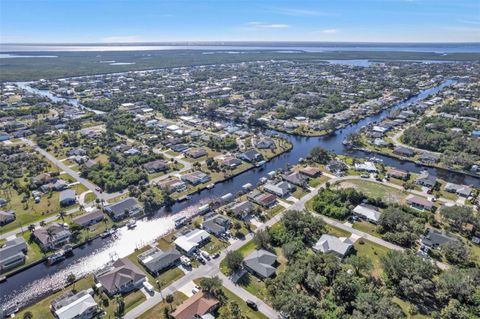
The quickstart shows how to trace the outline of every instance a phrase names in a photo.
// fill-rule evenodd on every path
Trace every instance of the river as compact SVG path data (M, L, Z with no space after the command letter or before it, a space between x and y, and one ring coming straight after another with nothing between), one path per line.
M168 213L163 209L153 216L137 222L137 227L131 231L124 227L118 230L118 237L114 239L96 239L74 251L74 256L52 266L41 263L11 277L4 282L0 284L0 305L17 305L21 306L31 303L47 295L53 290L60 289L65 283L68 274L74 273L77 278L100 269L113 258L126 256L132 253L135 249L155 240L165 234L174 227L173 219L180 215L191 215L203 204L228 193L235 193L241 190L241 186L247 183L256 185L261 177L265 176L267 172L298 163L299 158L305 158L313 147L320 146L340 154L344 154L366 159L372 155L361 151L349 151L342 143L347 135L358 131L367 124L384 119L392 110L406 107L440 91L444 87L453 83L450 79L437 86L423 91L419 94L390 108L337 131L332 135L321 137L302 137L281 133L277 134L288 138L293 144L292 150L273 159L261 168L255 168L237 176L230 180L216 184L214 188L192 195L188 201L176 203ZM385 165L395 167L413 172L427 170L438 177L452 182L480 186L480 178L473 177L440 169L426 167L384 156L375 155L383 159Z

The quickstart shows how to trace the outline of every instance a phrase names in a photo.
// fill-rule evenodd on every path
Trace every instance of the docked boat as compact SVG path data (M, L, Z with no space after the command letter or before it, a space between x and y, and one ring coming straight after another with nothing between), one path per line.
M136 227L137 225L136 226L136 221L134 220L130 220L129 222L128 220L127 227L128 229L132 229Z
M113 229L109 229L105 231L101 234L101 236L102 238L106 238L112 236L115 232L115 230Z
M179 201L181 201L179 202L187 200L191 197L188 195L184 195L186 196L179 197L178 200Z
M210 205L208 204L207 204L200 206L198 209L198 213L202 215L206 213L210 210Z
M47 257L47 263L48 265L52 265L60 261L65 259L65 252L62 250L59 251Z
M215 185L212 183L210 184L209 184L205 187L208 189L213 189Z
M185 224L187 220L186 217L182 216L180 217L179 217L174 220L175 226L175 228L179 228Z
M263 165L267 162L265 160L261 160L263 161L259 161L258 164L257 162L255 166L258 167L264 166Z

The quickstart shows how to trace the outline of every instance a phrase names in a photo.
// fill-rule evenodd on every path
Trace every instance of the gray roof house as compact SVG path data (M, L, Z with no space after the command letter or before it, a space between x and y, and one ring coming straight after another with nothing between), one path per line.
M133 197L129 197L116 203L106 206L105 210L113 220L120 220L130 216L134 216L142 213L143 211L137 201Z
M454 237L448 235L444 232L438 231L439 230L428 229L427 233L423 237L421 241L423 245L433 249L440 247L440 246L449 242L457 241L458 239Z
M254 162L259 161L263 159L263 156L254 149L249 149L251 150L246 151L238 156L239 158L248 162Z
M432 175L427 172L424 172L420 174L415 181L416 184L424 186L431 188L435 186L437 182L436 177Z
M25 241L22 237L18 237L11 240L6 241L4 245L0 250L0 273L3 273L15 267L24 263L26 258L25 254L27 253L27 246Z
M73 222L78 225L82 227L84 227L92 225L97 223L103 220L104 219L104 215L102 211L98 209L96 209L91 212L80 215L73 218L72 219Z
M150 173L161 172L168 171L169 167L168 163L166 161L162 160L155 160L144 164L143 167Z
M163 270L172 266L180 259L181 255L176 249L172 249L167 251L163 251L156 247L154 247L138 255L138 259L141 264L147 269L147 271L155 276L159 274Z
M15 221L16 217L15 211L11 210L9 211L0 211L0 226L2 226L14 221Z
M141 287L146 278L145 274L127 258L121 258L123 259L118 259L112 264L110 268L101 271L95 275L95 280L102 285L102 288L110 297L118 293L126 293Z
M44 251L48 251L53 249L58 248L70 241L71 233L67 226L58 223L54 223L44 227L38 228L33 231L33 235L35 239L42 249Z
M286 182L287 180L287 182L300 187L307 187L307 177L304 175L298 172L295 172L283 177Z
M287 182L283 181L276 184L271 184L269 183L265 184L264 189L267 192L271 193L280 197L284 197L286 196L295 190L295 186Z
M231 208L230 206L230 211L235 214L235 215L240 217L243 218L246 216L251 213L254 207L253 203L247 200L245 201L234 204Z
M375 207L370 205L360 204L361 205L357 205L353 210L354 215L373 223L377 223L379 219L381 214L379 210Z
M230 219L222 215L218 214L215 215L208 218L206 218L202 224L202 228L210 233L215 235L218 236L224 234L229 228L231 223Z
M59 200L60 202L60 206L64 207L67 206L74 204L76 201L76 194L75 190L71 189L67 189L60 192Z
M86 319L93 318L100 313L100 308L90 293L90 291L93 293L92 289L88 290L84 290L77 293L70 292L56 300L52 302L51 306L51 310L55 317L59 319Z
M255 250L251 253L244 259L243 263L247 270L254 273L256 275L261 278L269 278L275 273L276 269L275 265L278 257L274 254L265 250L261 249L262 250Z
M346 256L352 249L353 245L352 241L348 238L344 237L339 238L328 234L323 234L315 245L312 247L314 251L318 252L327 253L334 253L337 257L342 258Z
M470 196L472 192L472 188L468 186L455 184L453 183L447 183L445 186L445 191L458 194L460 196L464 197L468 197Z

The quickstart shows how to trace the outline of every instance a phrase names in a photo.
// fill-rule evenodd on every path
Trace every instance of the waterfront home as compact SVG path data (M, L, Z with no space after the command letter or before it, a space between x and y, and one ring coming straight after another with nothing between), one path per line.
M355 163L355 170L357 171L373 173L377 172L377 169L374 162L367 161L363 163Z
M280 197L285 197L292 193L296 188L295 186L287 182L283 181L276 184L267 183L264 187L264 191L265 191Z
M51 310L54 316L59 319L88 319L93 318L100 314L101 310L100 308L92 296L94 290L90 289L81 291L77 293L75 293L72 291L53 301L51 305Z
M194 171L194 172L182 175L181 178L184 181L189 183L194 186L197 185L211 181L211 177L207 174L203 172L199 171Z
M348 170L348 166L342 161L338 160L333 160L328 163L327 168L329 171L335 174L337 174L345 171Z
M15 211L12 210L6 211L1 210L0 213L0 226L3 226L12 222L15 221L16 217L16 215Z
M305 188L308 186L307 182L307 178L306 176L298 172L295 172L283 177L284 180L289 183L300 187Z
M472 188L464 185L460 185L452 183L447 183L445 186L445 191L456 194L463 197L468 197L470 196L472 192Z
M71 189L66 189L68 190L63 190L60 194L59 198L60 206L64 207L72 205L76 202L76 194L75 190Z
M175 311L170 314L171 317L175 319L191 319L202 318L202 319L215 318L212 316L207 316L214 311L220 305L220 301L210 294L206 293L202 291L198 291L193 295L176 308Z
M419 160L424 163L431 164L436 163L440 160L439 156L432 153L427 152L423 152L420 156Z
M225 166L231 169L233 169L242 164L241 160L238 159L234 157L230 156L229 157L225 157L222 163Z
M269 208L274 206L277 202L277 198L274 194L268 193L262 193L258 192L258 195L254 196L255 197L250 196L249 199L253 201L255 203L265 208Z
M381 214L379 210L374 206L365 204L360 204L355 207L352 212L354 216L356 216L360 218L368 221L375 224L377 223L379 219Z
M173 179L165 180L158 183L157 185L160 189L164 189L168 191L169 192L181 192L185 190L187 186L185 182L179 179L175 178Z
M177 145L172 145L171 144L170 149L175 152L180 153L188 149L189 147L188 145L184 144L175 144Z
M151 174L154 173L160 172L164 172L169 170L169 166L167 162L159 159L160 160L156 160L145 163L143 166L147 172Z
M265 138L261 138L256 142L255 147L259 149L274 149L275 147L275 143L273 139L268 137L263 137Z
M111 204L105 207L105 210L112 219L116 221L123 219L127 217L134 216L141 214L143 210L138 203L137 200L131 197L128 197L116 203Z
M320 176L322 173L320 169L314 167L308 166L309 167L301 168L299 171L301 174L306 176L310 178L314 178Z
M332 253L339 258L342 259L352 251L353 246L353 242L349 238L343 237L338 237L326 234L323 234L317 242L312 248L316 252L328 253Z
M409 173L405 171L397 169L388 169L386 173L386 176L399 179L406 181L409 177Z
M205 156L208 154L206 150L202 148L191 148L184 152L185 156L195 159Z
M216 236L218 236L222 235L226 232L227 232L230 227L231 223L231 220L225 216L218 214L212 216L204 218L204 222L201 225L203 229L212 234Z
M210 240L210 235L205 230L198 229L188 232L188 233L177 238L174 242L177 248L188 255L192 255L196 250L205 244Z
M240 159L245 161L251 163L255 162L260 161L263 159L263 156L254 149L251 149L242 153L238 156Z
M24 263L26 258L27 250L27 246L25 241L23 237L18 237L10 240L7 240L4 244L0 249L0 273L3 273L7 271Z
M437 230L432 229L428 229L426 234L423 236L421 241L423 246L425 246L431 249L435 249L440 247L441 245L458 240L457 238L450 236L445 232L444 232Z
M261 249L252 251L249 255L244 258L243 264L248 271L263 279L271 277L275 273L276 269L277 257L276 255L266 250Z
M53 223L47 226L38 228L34 230L32 234L34 239L39 245L43 251L49 251L60 247L65 244L69 243L71 237L71 233L67 225L63 225L58 223Z
M72 222L78 225L83 228L92 225L96 224L104 220L104 216L103 212L99 209L94 209L93 211L77 216L73 218L72 217Z
M424 198L413 195L408 195L406 199L406 202L413 208L415 208L421 210L425 210L429 211L432 210L433 206L434 206L433 203L428 200Z
M156 276L163 270L173 266L180 260L181 255L176 249L172 249L165 251L160 250L158 247L154 247L138 255L139 263L143 265L147 270L150 273L154 276Z
M398 155L406 157L410 157L415 155L415 152L412 150L408 148L399 146L394 148L393 153L397 154Z
M254 206L252 202L246 200L235 204L228 209L237 217L242 219L244 218L252 212L254 208Z
M123 294L140 288L146 279L145 274L126 257L121 259L118 259L111 264L107 269L103 269L99 272L95 274L95 281L101 285L101 290L105 291L109 296L113 296L118 293Z
M422 172L417 178L415 181L416 184L430 188L432 188L437 184L437 180L436 177L427 172Z

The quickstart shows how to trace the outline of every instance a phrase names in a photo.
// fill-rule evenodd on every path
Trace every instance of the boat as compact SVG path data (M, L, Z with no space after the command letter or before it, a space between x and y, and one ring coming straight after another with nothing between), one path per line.
M61 250L47 257L47 263L48 265L52 265L64 259L65 259L65 254L63 250Z
M210 189L214 188L214 184L212 183L210 184L209 184L205 187L208 189Z
M106 238L112 236L115 232L115 230L113 229L109 229L105 231L101 234L101 236L102 238Z
M254 166L259 167L263 166L266 162L267 161L263 160L257 163L256 164L256 165Z
M181 201L179 202L187 200L191 197L188 195L184 195L186 196L179 197L178 200L179 201Z
M184 225L187 219L185 218L187 217L182 216L180 217L179 217L174 220L175 226L175 228L178 228Z
M375 163L379 163L383 162L383 159L376 157L370 157L369 160Z
M198 209L198 213L200 214L204 214L209 211L210 207L210 205L208 204L207 204L200 206Z
M64 253L64 254L67 258L67 256L72 256L73 254L73 246L70 244L66 244L68 245L65 245L63 249Z
M130 220L129 222L128 220L127 227L128 229L132 229L136 227L137 225L136 226L136 221L134 220Z

